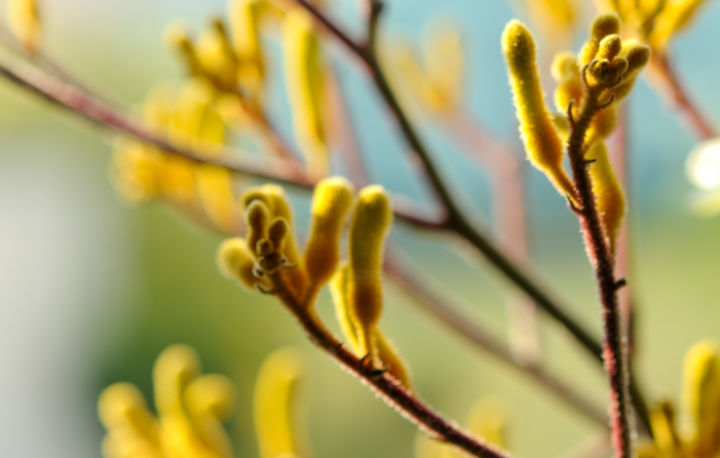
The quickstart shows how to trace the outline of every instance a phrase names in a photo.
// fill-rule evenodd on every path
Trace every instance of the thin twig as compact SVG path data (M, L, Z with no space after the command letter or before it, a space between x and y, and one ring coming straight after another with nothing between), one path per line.
M394 408L407 419L435 438L457 447L473 456L491 458L502 458L510 455L478 440L437 414L412 393L405 389L400 382L385 371L380 371L364 358L358 358L328 331L311 308L300 302L294 296L283 284L278 273L271 276L277 291L276 295L290 312L295 316L300 324L307 333L310 340L344 368L374 391L389 405Z
M607 244L597 208L585 156L585 137L593 117L601 106L598 100L599 90L589 89L579 115L570 124L570 132L567 148L574 180L577 201L581 207L577 213L588 251L594 269L600 296L604 326L603 352L606 372L608 373L611 398L609 410L613 446L616 458L630 458L632 449L632 434L630 404L630 396L628 388L629 375L623 342L617 298L618 283L614 271L614 264L610 250Z
M514 352L484 329L449 304L444 296L436 292L411 264L397 248L390 248L386 254L385 271L394 282L410 296L414 298L417 305L474 346L519 372L546 389L560 400L597 424L607 426L605 413L565 383L546 371L538 364L516 356Z
M141 124L125 116L106 103L44 72L21 62L0 64L0 75L4 76L7 80L57 106L65 109L100 126L131 136L155 146L168 153L182 157L192 162L218 166L236 174L274 181L285 185L307 189L313 188L317 181L308 176L304 171L296 169L288 169L285 162L270 158L254 160L231 149L214 149L210 152L196 147L181 146L162 135L149 130ZM436 216L427 216L427 212L421 210L401 196L393 196L393 204L396 216L401 220L413 226L437 230L443 230L443 225Z
M648 66L649 74L660 90L666 97L688 126L699 139L706 140L713 138L718 135L712 123L711 123L692 100L685 89L674 71L672 64L667 54L662 52L653 52Z
M449 115L441 118L445 127L477 164L487 172L491 187L492 203L495 225L495 233L499 243L509 255L519 262L528 262L530 249L529 245L527 205L525 194L524 159L504 143L493 138L471 114L461 108ZM506 298L512 347L518 356L529 361L537 361L540 354L537 307L528 297L518 296L517 291L507 291Z

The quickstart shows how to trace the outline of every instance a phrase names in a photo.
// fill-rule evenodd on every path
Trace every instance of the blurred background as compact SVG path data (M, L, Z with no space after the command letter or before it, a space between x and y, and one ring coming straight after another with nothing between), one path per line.
M150 397L152 362L165 346L179 342L190 344L200 352L205 371L224 373L233 379L238 393L237 409L229 425L238 456L257 456L251 413L253 382L262 359L274 349L291 344L305 357L301 415L309 433L314 457L412 457L415 429L312 347L286 312L272 299L241 290L218 275L213 256L220 239L162 205L129 206L118 197L107 175L113 137L55 109L0 80L0 393L0 455L8 457L98 457L103 431L96 414L96 398L105 385L123 380L135 383ZM692 343L704 337L720 338L719 280L720 219L695 217L687 206L693 191L684 174L684 161L696 141L643 80L628 102L630 146L633 290L638 302L638 373L651 398L678 397L683 353ZM410 363L417 390L432 406L461 421L473 401L491 396L507 410L508 448L519 456L556 457L597 433L597 428L520 375L473 349L419 310L388 282L382 326ZM170 21L181 20L198 31L212 14L225 14L225 0L182 0L132 1L48 0L42 3L46 33L45 52L79 79L121 107L137 107L155 84L180 80L182 70L163 44L163 30ZM518 12L500 0L389 0L382 36L421 39L425 24L440 17L457 23L464 35L468 68L464 97L469 110L494 134L520 149L499 41L504 24ZM541 277L598 336L600 324L594 284L574 218L543 176L527 170L532 259ZM423 236L396 224L392 237L411 251L415 264L469 315L506 336L507 316L503 293L509 285L478 257L460 257L447 239ZM407 162L401 140L364 75L339 46L329 45L374 182L431 206L432 198ZM683 79L710 118L720 121L719 60L709 50L717 38L720 4L711 1L698 22L674 44L673 55ZM464 201L490 226L490 190L487 177L432 120L418 116L419 129ZM605 377L552 322L542 318L543 357L550 368L605 405ZM292 136L279 62L272 66L271 114L286 137ZM358 1L331 2L333 14L354 33L361 30ZM299 228L307 225L308 194L293 194ZM325 292L318 309L332 323L332 307Z

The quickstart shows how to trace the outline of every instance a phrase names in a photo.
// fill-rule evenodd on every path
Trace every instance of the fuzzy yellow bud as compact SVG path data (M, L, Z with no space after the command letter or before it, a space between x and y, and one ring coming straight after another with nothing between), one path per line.
M232 92L236 89L237 81L237 60L230 42L225 25L220 19L215 19L211 22L211 26L203 33L199 36L196 47L197 58L204 75L211 77L214 83L220 86L221 89L228 92Z
M650 421L656 447L666 456L681 456L681 440L675 425L675 411L671 403L666 401L653 408L650 414Z
M379 329L376 329L374 335L377 346L378 357L384 369L385 369L407 389L411 389L410 375L405 362L393 342L386 337Z
M259 285L263 285L267 290L268 286L265 283L266 279L256 277L254 273L255 259L253 254L248 247L245 240L240 238L233 238L224 241L220 246L217 253L217 261L218 267L223 276L229 279L235 280L250 289L254 289Z
M590 35L588 39L581 49L578 60L580 68L591 63L596 56L600 43L606 36L619 33L620 27L620 21L617 16L610 14L605 14L597 17L592 23L590 29Z
M625 211L625 200L622 188L616 177L612 168L606 147L602 141L598 141L591 147L586 156L590 160L595 160L589 167L589 171L592 184L592 191L595 196L597 209L611 250L614 253L615 242Z
M7 0L7 11L9 27L19 42L28 52L35 53L39 48L42 32L42 26L39 8L36 0Z
M636 80L639 73L645 66L648 62L650 58L650 47L630 41L624 45L620 55L628 62L627 70L623 76L623 80L620 85L612 89L616 101L620 101L628 95L634 86Z
M359 354L362 352L358 342L358 332L356 328L356 324L353 318L353 311L350 296L351 272L348 264L344 264L339 267L331 278L329 284L333 303L335 307L336 317L340 326L341 333L343 334L354 353Z
M468 429L490 443L501 447L505 445L505 441L507 422L507 415L505 407L495 399L489 398L484 398L475 402L469 412L466 421Z
M167 46L173 51L177 53L185 66L188 73L194 76L202 74L202 70L196 51L195 46L186 27L182 24L176 23L170 25L165 29L164 38Z
M290 101L296 138L312 172L317 175L326 174L328 167L328 154L324 121L326 101L325 68L322 57L320 43L316 33L312 17L302 8L293 8L287 12L283 27L284 72L287 91Z
M554 94L554 98L556 110L561 113L566 113L571 102L575 101L577 110L577 104L583 93L583 84L580 76L580 72L575 55L569 52L564 52L555 56L551 69L553 78L558 82Z
M300 457L299 446L292 418L296 387L302 368L300 359L296 352L290 349L281 349L271 354L263 363L258 375L254 396L254 418L261 458Z
M183 394L184 390L200 371L200 364L198 356L194 349L186 345L176 344L165 349L157 359L153 368L154 393L157 410L160 415L175 415L180 414L184 411Z
M381 276L383 257L384 241L392 222L392 212L389 198L381 186L370 186L363 189L359 194L350 228L349 243L349 257L351 278L350 293L353 315L358 331L358 343L364 352L374 358L377 356L373 333L382 312L382 293Z
M106 388L101 394L98 401L98 413L102 423L109 430L117 428L130 428L135 435L144 439L149 444L157 445L157 426L150 412L141 393L134 385L127 383L116 383Z
M311 284L319 286L327 281L335 270L339 257L339 248L341 233L348 212L352 205L354 190L352 184L343 178L333 177L321 181L315 188L312 204L312 221L304 256L305 271Z
M567 196L574 196L573 186L562 165L564 151L562 141L545 104L536 63L534 40L529 30L519 21L513 20L505 28L502 38L502 49L507 61L510 83L513 93L521 135L529 161L546 175L560 193Z
M720 449L720 358L717 346L714 342L708 339L695 344L688 352L685 359L684 372L684 401L686 410L694 422L693 441L697 456L714 456Z

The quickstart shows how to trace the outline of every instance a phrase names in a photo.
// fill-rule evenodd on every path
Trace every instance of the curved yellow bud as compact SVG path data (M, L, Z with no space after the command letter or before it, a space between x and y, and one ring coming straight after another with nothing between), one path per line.
M601 222L604 228L611 252L614 252L616 238L625 212L625 200L622 188L616 177L609 159L607 150L603 141L597 141L590 149L586 155L587 159L596 161L589 166L589 172L592 183L592 188Z
M536 65L534 40L529 30L519 21L513 20L506 25L502 38L502 47L508 66L510 83L513 93L521 135L529 161L546 175L559 192L565 196L575 196L574 188L562 165L564 151L561 138L554 126L550 115L545 103Z
M261 285L269 289L265 279L256 277L254 273L255 259L253 254L248 247L245 240L241 238L231 238L223 242L220 246L217 253L217 262L219 269L223 276L229 279L235 280L252 290Z
M236 89L237 79L238 62L228 36L225 24L218 18L212 20L211 25L206 31L199 36L196 47L197 58L204 75L210 76L214 83L219 85L221 89L228 92L232 92Z
M254 416L255 426L261 458L280 458L300 456L299 447L295 426L292 420L296 388L302 369L301 361L299 356L293 349L282 349L274 352L265 359L259 372L255 387L254 398Z
M329 162L324 121L326 101L325 68L321 53L320 42L316 34L312 17L302 8L295 7L289 10L284 21L283 30L284 69L286 86L291 107L296 138L312 172L317 175L323 175L327 173Z
M111 432L120 429L127 429L138 439L146 443L147 447L154 448L158 447L158 434L156 422L149 410L141 393L134 385L127 383L116 383L103 390L98 401L98 413L101 421L107 430Z
M379 329L376 329L374 335L377 346L378 357L383 368L385 369L407 389L411 390L411 384L409 371L405 362L393 342L386 337Z
M229 4L229 16L233 47L238 58L238 81L252 99L259 103L265 76L265 59L260 36L260 18L263 7L264 0L232 0Z
M381 276L383 257L384 241L392 222L392 212L389 198L381 186L368 186L360 191L351 224L349 239L349 257L351 278L350 289L350 296L352 307L352 315L358 331L358 343L363 352L370 355L374 362L378 356L373 333L382 313L382 291Z
M695 456L714 456L720 449L720 358L717 345L714 341L708 339L696 343L686 354L683 374L684 402L685 408L693 421L692 443L696 451Z
M606 36L619 33L620 27L620 20L616 15L610 14L603 14L594 19L590 28L590 36L582 48L578 57L578 64L581 69L585 66L589 64L595 59L600 43Z
M666 456L670 457L677 456L681 456L682 446L680 437L675 424L675 410L670 402L664 401L651 410L650 417L650 421L654 438L654 443L658 450L662 451L662 456Z
M571 102L575 102L574 113L579 107L579 102L583 94L583 84L581 78L576 56L570 52L564 52L556 55L551 68L552 74L557 83L556 89L554 93L554 98L556 110L561 113L566 113Z
M200 372L200 364L198 356L194 349L186 345L176 344L165 349L158 357L153 368L154 395L156 407L160 415L180 415L184 414L183 392L188 385Z
M247 245L253 254L257 254L258 250L258 243L262 240L267 238L267 231L271 215L269 210L265 204L262 201L256 200L251 202L245 211L247 227L248 231L247 236Z
M39 8L36 0L7 0L7 11L9 27L19 42L28 52L33 53L37 51L40 44L42 32L42 26Z
M165 28L164 39L167 46L173 51L177 53L185 66L187 72L191 75L196 76L202 74L202 69L196 51L195 46L185 25L180 23L174 23Z
M616 101L620 101L628 95L634 86L636 80L639 73L649 61L651 52L649 47L629 40L625 44L620 54L628 63L627 69L623 77L623 82L618 86L612 89Z
M436 25L428 34L423 47L424 64L434 97L427 100L430 104L430 108L441 113L446 113L457 108L460 103L462 93L463 79L465 71L465 58L460 31L460 27L455 24Z
M342 177L333 177L322 180L315 188L312 204L312 220L304 256L305 271L311 284L316 288L328 280L335 270L339 259L341 233L348 212L352 206L354 189L351 183Z
M185 391L185 401L192 419L192 423L194 428L205 447L215 452L212 456L223 457L232 457L232 449L229 439L222 426L221 420L229 416L234 407L235 395L232 383L227 377L216 374L211 374L198 377L191 382Z
M353 317L353 313L350 295L350 286L352 279L349 265L346 263L339 267L331 278L329 285L333 303L335 307L336 317L340 326L341 333L345 336L353 352L361 356L362 350L358 342L358 331Z

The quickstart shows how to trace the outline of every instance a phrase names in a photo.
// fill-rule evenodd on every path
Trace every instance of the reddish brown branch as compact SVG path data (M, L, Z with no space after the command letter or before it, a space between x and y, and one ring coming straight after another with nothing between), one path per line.
M609 379L610 397L609 412L613 446L616 458L630 458L632 450L632 435L628 370L620 323L617 295L619 284L615 276L613 258L606 241L596 204L588 169L589 165L585 158L585 136L593 117L600 107L598 100L598 91L590 89L579 116L570 123L571 128L567 146L576 192L576 199L580 206L577 213L587 248L588 254L594 269L601 302L604 327L603 354L605 367Z
M675 72L667 54L660 52L654 52L648 66L649 74L658 87L688 126L699 139L706 140L713 138L717 135L716 131L712 124L691 99Z

